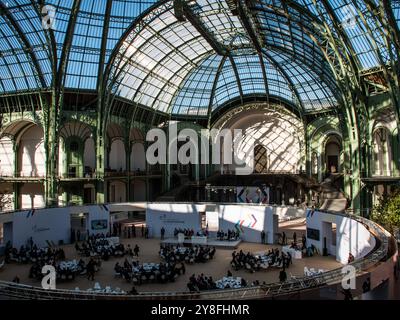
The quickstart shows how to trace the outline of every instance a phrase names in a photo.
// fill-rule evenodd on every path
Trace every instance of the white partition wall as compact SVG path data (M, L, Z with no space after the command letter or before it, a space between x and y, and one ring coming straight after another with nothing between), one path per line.
M53 241L57 246L60 240L67 244L70 240L70 216L68 208L60 208L58 209L28 210L29 211L18 212L14 214L12 225L12 232L13 246L18 248L23 245L32 237L33 242L40 247L48 246L46 241Z
M192 204L158 204L148 204L146 215L146 222L149 229L149 235L152 237L160 237L161 233L161 228L164 227L166 237L173 237L175 228L186 229L192 229L196 232L201 231L201 221L200 212L205 211L205 206Z
M97 205L95 206L88 206L85 211L85 213L88 213L88 219L87 223L89 234L90 235L104 234L105 236L109 232L110 218L110 211L108 205Z
M364 225L356 221L346 217L337 217L337 254L336 259L342 263L346 263L348 258L349 252L351 252L355 257L357 259L365 257L367 254L373 250L376 244L376 240Z
M266 234L266 241L272 245L274 242L274 236L278 229L278 217L274 215L273 208L269 206L245 205L223 205L219 207L219 226L225 233L228 230L234 230L240 233L242 240L249 242L261 242L261 233L263 229Z
M368 253L372 251L376 244L376 241L372 234L367 230L365 226L358 222L345 216L336 215L332 214L309 210L307 213L307 246L314 245L322 255L325 245L325 237L326 239L326 246L329 254L336 256L336 260L343 264L347 263L350 252L357 259L365 257ZM333 238L332 227L336 225L336 246L332 245Z

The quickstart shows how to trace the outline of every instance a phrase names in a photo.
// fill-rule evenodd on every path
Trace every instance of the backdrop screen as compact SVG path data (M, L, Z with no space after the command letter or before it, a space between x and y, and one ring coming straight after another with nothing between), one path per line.
M264 186L258 187L237 187L236 191L237 199L237 203L248 203L269 204L269 187Z
M307 228L307 238L310 238L308 239L319 241L320 239L320 231L316 229Z
M108 221L106 220L92 220L91 223L92 230L103 230L108 228Z

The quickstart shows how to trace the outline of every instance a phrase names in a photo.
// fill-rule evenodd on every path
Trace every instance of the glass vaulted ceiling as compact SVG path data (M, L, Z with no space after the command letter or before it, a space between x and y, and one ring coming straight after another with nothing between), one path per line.
M65 72L62 76L62 85L73 90L96 90L100 74L105 71L108 63L112 63L107 79L112 94L119 95L134 104L138 104L168 113L204 116L229 101L251 95L261 95L279 98L298 107L304 113L334 108L338 103L337 90L333 75L321 51L310 36L315 34L314 25L315 21L328 28L335 38L346 40L344 50L353 57L360 71L388 63L391 55L383 40L382 33L383 27L373 15L372 7L382 5L380 0L246 0L263 48L261 53L254 50L254 42L240 18L231 12L233 0L185 0L197 20L215 41L213 47L203 34L188 21L178 21L174 15L173 1L160 1L156 6L153 0L0 0L0 94L22 91L35 91L51 87L55 78L54 70L59 68L65 53ZM56 27L53 40L50 33L42 28L41 6L45 3L56 7ZM400 23L400 1L390 1L394 20ZM72 19L74 5L77 9L76 21L71 34L67 31ZM153 9L142 16L141 22L131 27L136 18L153 4ZM229 49L230 56L217 53L215 46ZM105 50L104 55L105 66L100 67L102 46ZM66 44L71 40L71 49L67 53ZM337 28L343 25L347 28Z
M323 54L310 38L294 22L266 7L259 11L260 30L267 47L262 53L257 53L253 43L238 16L234 16L226 1L200 0L187 2L191 10L200 19L195 23L187 20L181 21L177 18L173 1L165 1L157 8L144 17L140 24L124 39L110 76L109 86L114 94L133 102L162 112L180 115L201 116L205 117L228 102L250 96L262 96L276 98L298 108L301 113L311 112L334 108L338 103L333 93L336 89L331 71L325 61ZM209 31L214 44L195 27L196 23ZM219 48L226 48L229 53L223 54L215 51ZM301 19L307 22L306 17L294 16L292 20ZM311 20L307 27L313 32Z
M68 26L70 22L74 0L0 0L2 13L0 20L0 92L8 92L32 90L50 87L53 78L51 56L52 45L56 46L58 68L65 45ZM99 72L100 53L102 42L102 36L106 18L110 22L108 31L105 56L107 61L114 47L125 31L139 14L157 1L153 0L112 0L110 16L106 15L107 0L81 0L78 11L77 19L72 38L72 46L67 58L66 72L64 80L65 87L75 89L92 90L96 89ZM43 29L42 24L41 8L43 3L54 6L56 10L54 35L55 45L48 39L49 33Z

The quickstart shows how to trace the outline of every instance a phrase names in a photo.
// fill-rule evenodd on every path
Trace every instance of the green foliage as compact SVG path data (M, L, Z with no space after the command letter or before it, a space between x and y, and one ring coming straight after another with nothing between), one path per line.
M373 212L371 218L376 222L384 227L392 233L400 227L400 189L397 189L395 192L388 196L384 197L380 199L378 204L374 207Z

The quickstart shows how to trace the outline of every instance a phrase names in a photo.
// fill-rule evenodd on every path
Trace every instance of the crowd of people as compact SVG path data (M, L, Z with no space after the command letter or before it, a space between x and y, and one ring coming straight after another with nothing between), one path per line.
M101 257L101 260L108 261L110 257L123 257L126 255L135 256L139 256L140 249L137 245L132 249L129 244L126 248L122 243L117 244L113 243L107 238L103 238L100 236L92 236L86 241L85 241L80 245L77 243L75 243L75 248L78 253L84 256L89 257L94 256Z
M174 237L177 237L179 233L180 234L184 234L185 238L192 238L190 237L195 236L195 231L192 229L187 229L175 228L174 231Z
M143 224L142 224L138 227L134 224L126 226L123 226L123 224L119 222L115 222L112 226L112 230L111 235L113 237L122 237L130 239L131 238L135 238L137 237L139 232L136 230L139 229L140 231L140 236L146 238L146 240L149 236L149 228Z
M196 263L204 263L214 258L216 251L216 247L205 247L197 245L193 247L189 248L177 246L177 247L172 245L166 244L160 244L160 255L163 260L169 263L184 262L191 264Z
M194 274L189 278L189 281L187 285L188 288L191 293L210 290L214 290L217 289L216 283L211 276L209 277L203 275L205 274L202 274L196 277Z
M239 240L240 236L240 233L234 230L229 230L226 232L222 231L224 230L219 230L217 233L217 239L221 241L235 241Z
M232 254L232 258L231 263L232 268L237 271L243 269L253 273L262 269L267 269L267 267L285 268L289 268L292 263L292 256L288 253L280 252L279 249L271 249L264 255L255 255L248 252L246 255L241 249L238 254L235 250Z
M115 275L124 279L128 282L131 282L135 284L140 285L144 283L161 283L174 282L179 275L185 274L186 270L185 265L182 263L178 264L173 262L159 263L150 263L140 264L139 261L135 261L129 262L127 258L122 265L118 262L114 266Z
M12 262L23 263L32 263L41 262L45 264L50 264L57 260L61 260L65 259L65 254L62 248L58 249L46 248L39 248L32 242L25 246L21 246L19 250L11 246L10 242L7 242L5 250L5 262L8 263Z
M38 280L40 281L43 277L42 270L45 265L50 265L54 267L56 271L57 280L62 281L71 281L75 280L76 276L87 276L88 280L94 281L94 277L96 272L98 272L101 266L101 261L90 258L88 263L81 259L78 261L75 260L71 261L53 261L50 263L45 263L42 261L38 261L33 264L30 269L29 274L29 278Z
M229 289L240 288L253 287L262 285L266 285L266 281L261 284L258 280L252 281L254 282L249 283L243 278L238 277L234 278L231 272L228 270L227 276L222 279L216 281L215 282L211 276L206 276L202 274L196 277L194 273L189 279L189 282L187 283L187 287L191 293L194 293L204 291Z

